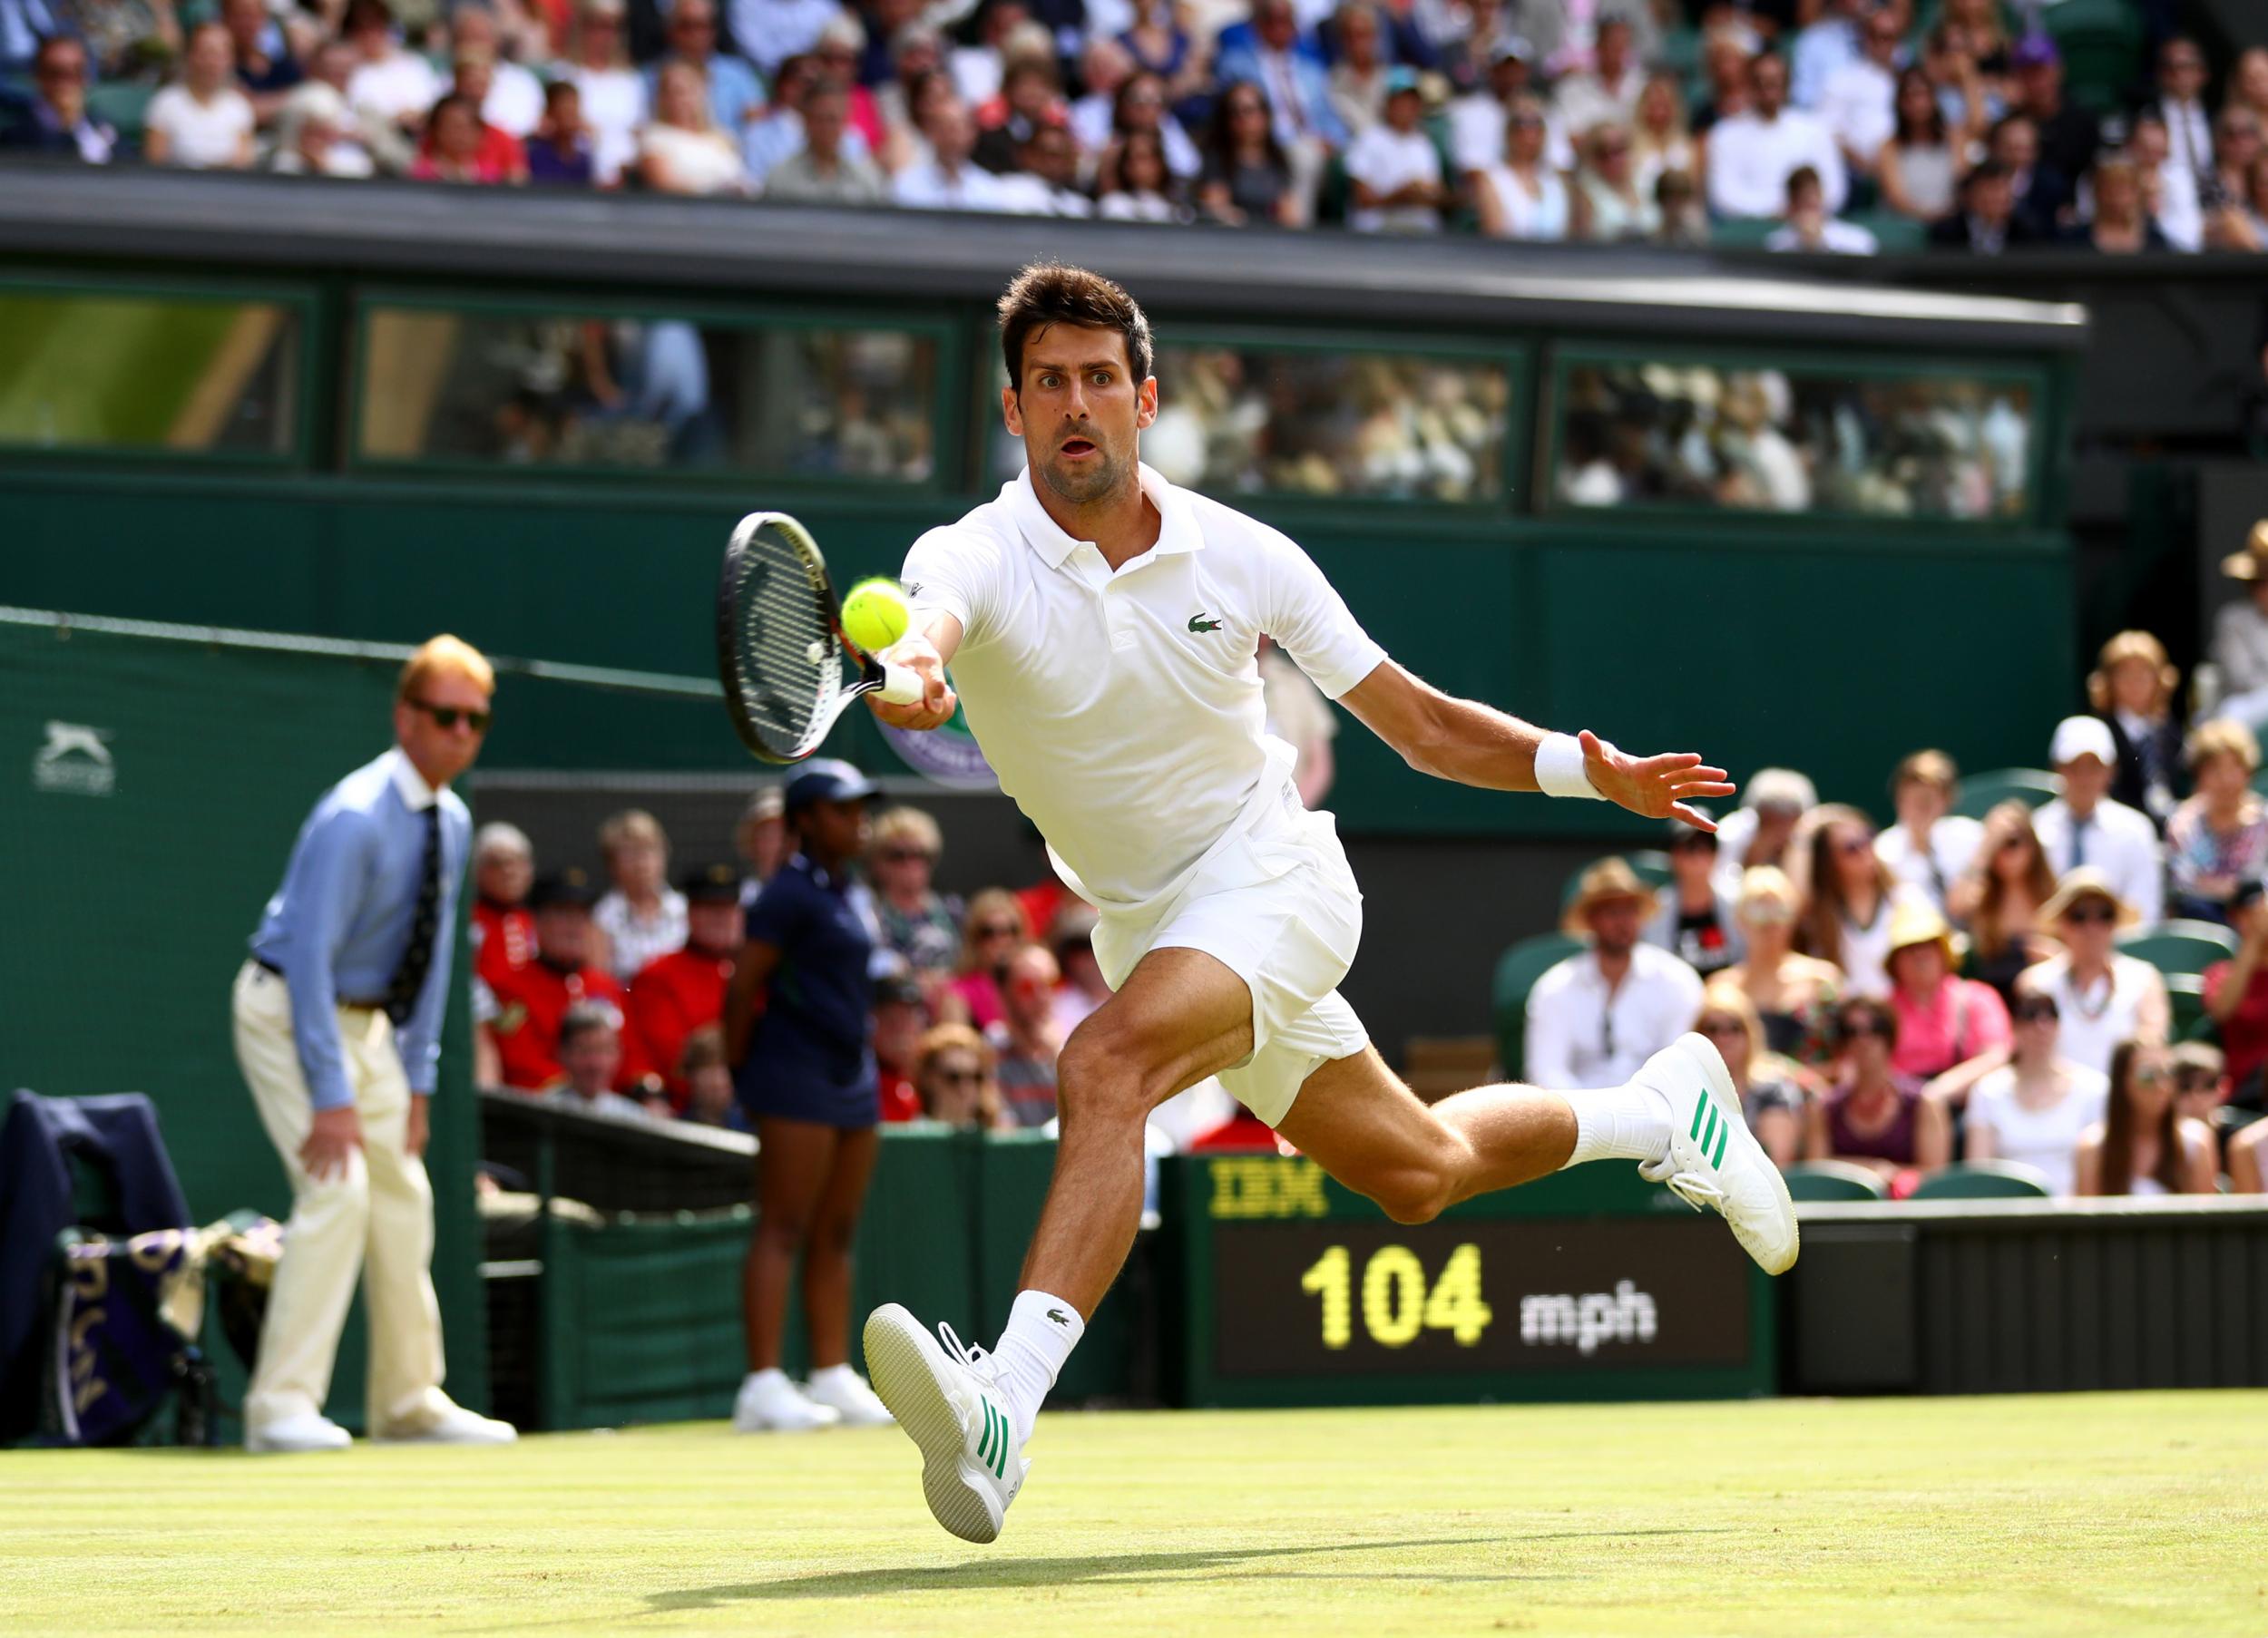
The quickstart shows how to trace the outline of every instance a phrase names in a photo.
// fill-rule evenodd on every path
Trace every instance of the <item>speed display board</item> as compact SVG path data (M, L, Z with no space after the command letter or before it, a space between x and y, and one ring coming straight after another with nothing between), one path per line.
M1715 1215L1701 1216L1628 1167L1593 1165L1463 1204L1431 1224L1399 1226L1305 1159L1260 1156L1188 1156L1172 1161L1174 1254L1181 1282L1178 1397L1184 1404L1235 1406L1505 1399L1725 1397L1770 1393L1775 1383L1774 1305L1770 1285Z

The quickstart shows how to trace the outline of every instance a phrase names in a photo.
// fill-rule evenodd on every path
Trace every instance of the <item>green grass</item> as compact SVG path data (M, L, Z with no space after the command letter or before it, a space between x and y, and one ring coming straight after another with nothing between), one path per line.
M2259 1634L2268 1621L2268 1392L1957 1399L1196 1414L1055 1415L1042 1421L1032 1477L999 1544L974 1549L941 1535L922 1508L912 1448L892 1429L793 1438L738 1437L717 1424L533 1438L509 1451L388 1449L289 1459L180 1451L0 1455L0 1630L49 1633L729 1633L989 1634L1461 1633L1828 1634Z

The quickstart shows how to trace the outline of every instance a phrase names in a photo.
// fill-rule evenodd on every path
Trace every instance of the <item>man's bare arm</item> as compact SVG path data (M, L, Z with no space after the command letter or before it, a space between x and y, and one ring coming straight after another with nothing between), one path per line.
M1478 788L1536 792L1535 754L1549 732L1481 703L1452 697L1433 687L1392 660L1384 660L1339 701L1417 771ZM1689 804L1735 793L1724 769L1705 765L1698 754L1678 753L1642 758L1630 756L1585 729L1579 736L1586 775L1603 797L1634 813L1655 818L1674 817L1706 832L1716 827Z
M876 718L886 725L907 729L934 729L951 720L958 701L943 674L963 636L963 624L955 615L933 609L923 615L914 629L886 650L883 657L916 673L924 681L924 692L921 702L894 706L873 693L865 697Z

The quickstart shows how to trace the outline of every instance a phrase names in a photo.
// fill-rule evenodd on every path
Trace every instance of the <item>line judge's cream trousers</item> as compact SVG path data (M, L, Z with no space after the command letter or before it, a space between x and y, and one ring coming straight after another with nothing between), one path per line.
M423 1162L404 1150L410 1096L389 1019L380 1009L338 1007L337 1018L363 1139L342 1176L311 1178L299 1155L312 1126L313 1106L293 1040L291 1003L285 980L248 960L236 977L232 996L233 1037L240 1065L294 1190L294 1205L264 1320L258 1360L244 1407L247 1429L259 1429L289 1415L319 1411L328 1393L338 1340L359 1274L365 1270L368 1326L367 1428L376 1434L415 1434L451 1407L440 1389L444 1361L438 1307L429 1272L434 1237L431 1186Z

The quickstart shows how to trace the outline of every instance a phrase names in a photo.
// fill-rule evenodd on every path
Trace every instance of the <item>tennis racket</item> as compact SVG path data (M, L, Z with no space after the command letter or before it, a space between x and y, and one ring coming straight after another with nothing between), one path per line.
M840 627L840 602L815 540L796 519L779 512L754 512L744 518L733 531L724 557L717 594L716 633L720 679L734 726L747 748L763 762L786 765L806 759L816 750L845 710L862 696L875 692L891 703L910 704L923 698L923 682L915 673L865 654L850 642ZM856 679L846 683L842 668L846 655L858 668Z

